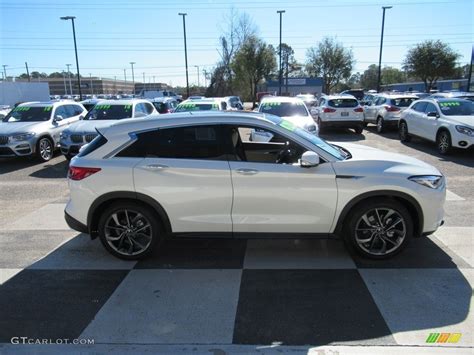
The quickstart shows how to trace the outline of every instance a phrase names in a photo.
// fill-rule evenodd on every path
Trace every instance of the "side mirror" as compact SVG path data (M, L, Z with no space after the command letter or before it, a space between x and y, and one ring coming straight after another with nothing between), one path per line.
M57 115L55 116L53 121L56 122L62 121L63 120L63 116L59 115Z
M320 162L320 157L318 156L320 155L315 152L311 151L308 151L304 152L299 162L301 167L303 167L308 168L318 166Z
M79 120L83 120L85 116L84 115L80 115L79 118Z
M427 115L429 117L439 118L440 117L438 113L434 111L430 112L428 112Z

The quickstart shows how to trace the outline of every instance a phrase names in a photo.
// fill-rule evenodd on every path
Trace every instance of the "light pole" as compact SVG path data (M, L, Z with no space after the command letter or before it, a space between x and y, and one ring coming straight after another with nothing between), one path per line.
M285 13L285 10L278 10L277 12L279 15L280 22L279 37L279 95L281 95L282 77L282 31L282 14Z
M205 83L205 87L207 88L207 73L206 69L201 70L203 71Z
M187 97L189 97L189 85L188 70L187 51L186 33L185 16L188 14L186 13L178 13L179 16L182 16L183 22L184 43L185 60L186 80L187 93Z
M145 82L146 84L145 77L145 72L141 73L143 74L143 88L142 89L144 93L145 90Z
M378 71L377 82L377 92L380 92L381 82L381 69L382 53L383 43L384 29L385 15L385 11L392 8L392 6L384 6L382 7L383 11L382 23L381 34L380 48L379 55Z
M200 86L200 78L199 71L199 67L198 65L194 65L195 68L197 68L197 73L198 85L198 89Z
M64 88L64 92L66 96L67 94L67 89L66 82L66 78L64 70L62 72L63 76Z
M3 66L4 80L7 81L7 77L6 68L8 65L1 65Z
M73 94L72 87L71 78L69 66L70 68L71 64L66 64L67 68L69 83L71 97Z
M79 92L80 99L82 102L82 96L81 81L80 76L79 65L77 47L75 31L75 26L74 19L75 21L75 16L66 16L64 17L60 17L61 20L71 20L72 22L73 37L74 41L75 54L77 71L77 77Z
M134 66L135 62L130 62L131 66L132 74L132 81L133 91L133 95L135 95L135 88L134 73Z
M93 86L92 76L91 73L89 73L90 77L90 91L91 95L94 95Z

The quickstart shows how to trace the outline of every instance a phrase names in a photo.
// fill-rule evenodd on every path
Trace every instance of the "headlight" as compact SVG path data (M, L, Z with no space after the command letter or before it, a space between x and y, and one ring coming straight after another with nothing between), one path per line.
M443 180L443 176L433 175L424 175L420 176L415 176L409 177L409 180L413 181L424 186L434 189L438 188L442 184Z
M35 136L35 133L21 133L17 134L10 136L10 141L22 141L27 140Z
M455 127L458 132L464 134L471 136L474 136L474 130L468 127L459 125L456 125Z

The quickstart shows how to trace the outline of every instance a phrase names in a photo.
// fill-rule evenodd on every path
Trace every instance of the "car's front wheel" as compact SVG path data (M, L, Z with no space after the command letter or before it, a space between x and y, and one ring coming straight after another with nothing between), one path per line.
M408 131L407 123L405 121L401 121L399 125L399 137L401 142L410 142L411 138L411 137Z
M400 252L406 246L413 234L413 220L408 211L402 204L397 201L389 199L370 199L352 209L352 213L349 218L349 222L346 226L345 237L349 247L362 256L373 259L386 259Z
M100 239L105 248L113 255L122 259L129 260L135 260L143 258L153 251L156 245L164 239L163 231L156 215L149 208L133 202L119 202L105 209L99 220L98 229Z
M45 137L43 137L38 140L37 145L37 156L41 161L45 162L50 161L54 154L54 146L52 142L49 138Z
M445 155L450 153L452 149L451 137L448 131L444 130L441 130L437 135L436 142L439 154Z
M385 127L383 118L382 117L378 117L376 123L376 128L378 133L383 133L385 131Z

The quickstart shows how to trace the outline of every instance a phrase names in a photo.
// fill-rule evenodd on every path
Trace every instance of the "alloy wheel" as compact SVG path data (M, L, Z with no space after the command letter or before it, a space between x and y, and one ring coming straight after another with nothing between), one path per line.
M122 209L113 212L108 218L105 223L104 231L105 233L105 240L112 249L119 254L126 256L132 256L143 253L151 244L153 237L153 232L151 223L144 215L131 209Z
M447 133L446 132L442 132L439 134L438 141L438 148L440 153L444 154L449 150L450 146L450 139Z
M408 132L406 124L403 121L400 125L399 134L400 132L400 138L402 141L406 141L408 136Z
M51 159L53 154L53 148L51 143L49 139L45 138L42 138L39 143L38 148L39 146L39 153L41 158L45 161L47 161Z
M377 120L377 131L378 133L382 133L383 129L383 119L379 117Z
M406 222L400 213L391 208L375 208L368 211L360 217L356 224L355 233L355 239L359 247L365 252L375 256L383 256L393 252L401 246L406 237L407 229Z

